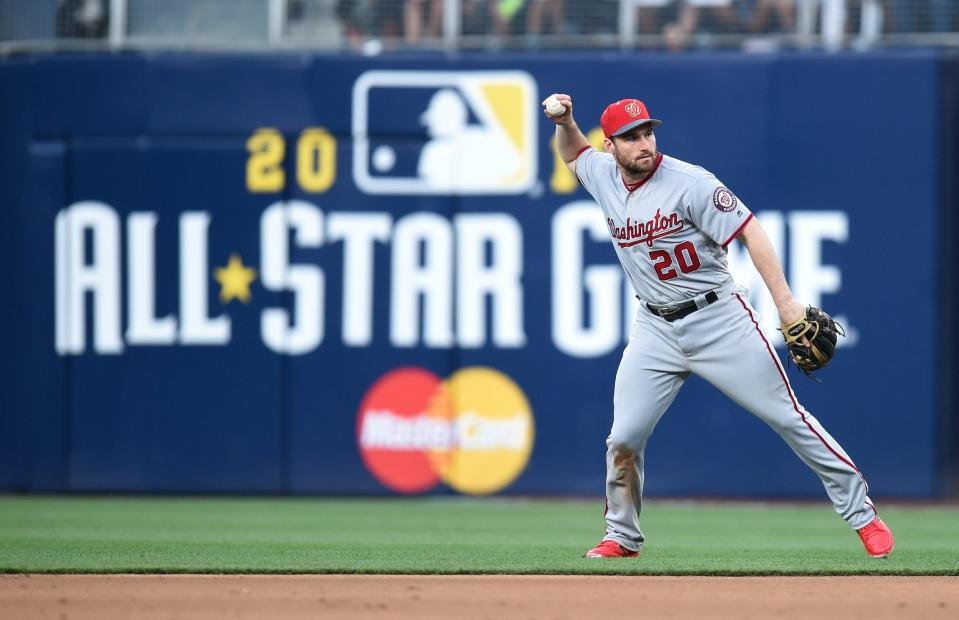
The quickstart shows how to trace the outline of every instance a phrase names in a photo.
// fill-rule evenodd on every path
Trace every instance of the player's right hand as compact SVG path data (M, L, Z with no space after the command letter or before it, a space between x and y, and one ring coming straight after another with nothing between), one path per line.
M554 96L566 109L565 113L555 116L549 114L545 108L545 99L544 104L543 112L546 117L557 125L570 125L573 121L572 109L573 107L571 97L567 94L559 93L555 93L550 97Z

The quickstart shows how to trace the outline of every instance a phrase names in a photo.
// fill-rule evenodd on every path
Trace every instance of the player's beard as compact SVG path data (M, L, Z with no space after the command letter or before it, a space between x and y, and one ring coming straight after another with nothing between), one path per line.
M639 178L647 176L655 167L659 152L653 151L648 152L648 157L642 158L636 157L628 158L624 156L617 150L614 154L616 160L620 167L632 178Z

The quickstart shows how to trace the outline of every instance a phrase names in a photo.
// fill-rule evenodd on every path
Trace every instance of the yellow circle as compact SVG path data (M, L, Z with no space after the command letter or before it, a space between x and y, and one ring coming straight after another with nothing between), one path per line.
M524 470L531 454L534 436L534 421L529 404L522 390L507 376L491 368L474 367L459 370L450 377L437 392L429 407L430 416L450 420L449 449L429 451L431 461L445 483L459 492L477 495L494 493L508 485Z

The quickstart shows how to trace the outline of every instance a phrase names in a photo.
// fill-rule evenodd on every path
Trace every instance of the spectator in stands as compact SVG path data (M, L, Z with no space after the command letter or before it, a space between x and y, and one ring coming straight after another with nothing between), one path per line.
M638 22L636 30L639 34L648 35L653 35L661 33L664 24L677 20L680 2L676 0L634 0L636 7L636 17Z
M856 49L868 49L876 44L886 27L886 0L820 0L820 30L822 44L826 50L837 51L849 43ZM851 40L849 35L855 35Z
M56 33L59 38L104 38L107 34L109 21L108 16L108 6L106 0L58 0L56 16Z
M564 4L563 0L531 0L527 16L526 32L528 36L536 37L544 33L544 17L548 21L550 26L549 31L552 34L561 34L563 29L564 15Z
M405 30L405 39L408 44L416 45L424 35L434 39L440 38L443 33L444 0L405 0L404 12ZM461 0L460 14L461 20L461 34L468 36L483 35L489 33L489 26L493 21L493 15L499 4L497 0Z
M490 20L490 11L487 5L489 0L463 0L461 11L462 25L462 34L468 36L482 35L487 32Z
M525 8L526 0L490 0L489 3L490 14L495 34L502 36L508 36L512 34L519 34L516 30L517 24L520 23L519 17Z
M340 22L343 36L346 40L350 48L359 49L363 44L365 37L365 30L360 19L357 11L358 7L358 0L338 0L336 7L336 15Z
M407 44L415 45L419 42L423 32L424 23L424 4L429 4L429 10L426 19L426 36L435 39L439 38L442 32L442 16L443 0L405 0L404 9L405 40Z
M749 33L778 33L795 32L796 27L795 12L795 0L757 0L752 8L747 24Z
M715 34L732 34L744 32L744 27L733 0L683 0L677 20L666 25L662 31L668 48L675 51L686 48L690 43L693 35L699 31Z
M404 0L375 0L373 3L373 9L372 13L375 27L374 33L381 38L389 42L397 42L404 34L404 9Z
M343 35L353 49L362 49L368 52L377 52L384 46L395 46L397 41L403 36L404 8L404 0L337 0L336 13L343 30Z

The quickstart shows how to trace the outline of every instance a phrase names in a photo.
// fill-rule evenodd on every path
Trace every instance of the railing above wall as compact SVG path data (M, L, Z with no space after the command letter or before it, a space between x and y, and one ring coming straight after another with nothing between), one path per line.
M954 0L4 0L0 5L0 53L87 48L231 49L250 50L281 49L349 50L367 54L410 49L520 49L539 50L581 48L662 49L744 49L748 51L821 48L829 51L907 46L959 46L959 3Z

